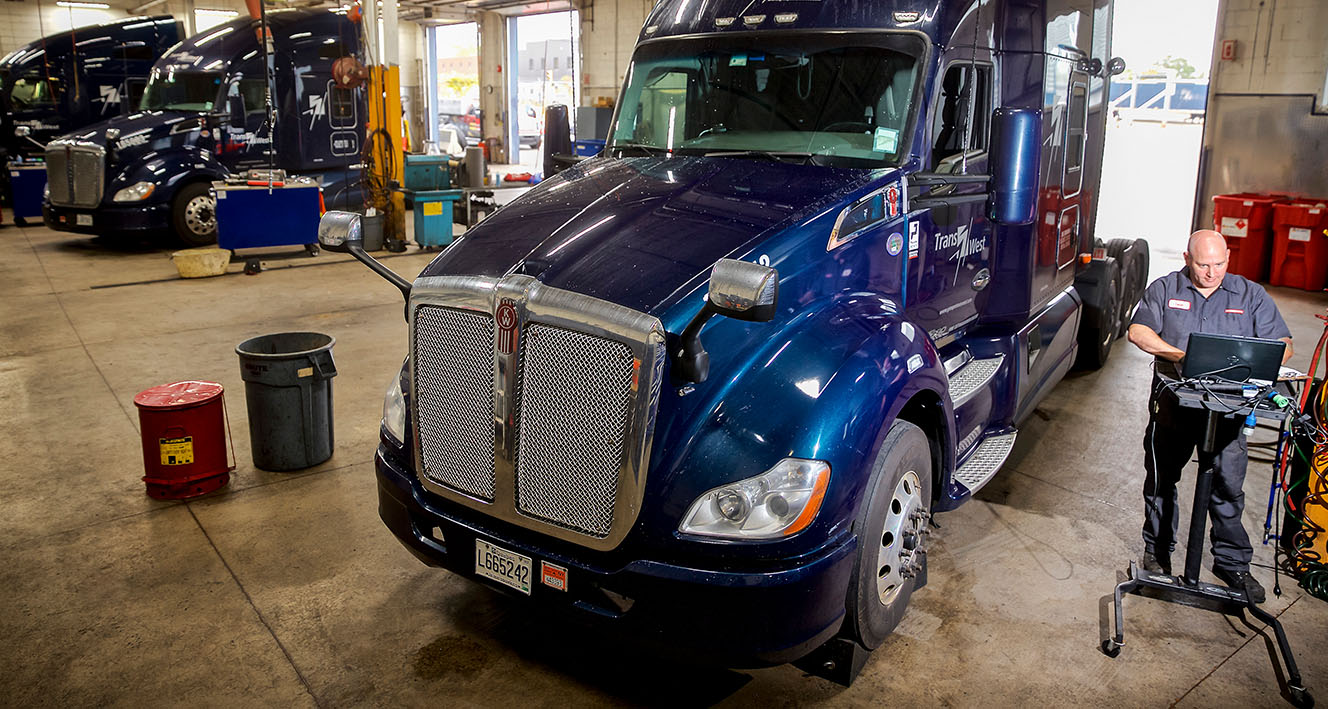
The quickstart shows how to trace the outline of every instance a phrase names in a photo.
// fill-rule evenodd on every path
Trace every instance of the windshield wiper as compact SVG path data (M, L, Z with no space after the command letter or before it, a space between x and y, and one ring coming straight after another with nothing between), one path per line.
M616 143L608 147L609 150L613 150L621 152L628 151L635 151L647 156L653 156L663 154L668 155L671 151L661 146L633 143Z
M764 159L779 162L798 164L815 164L815 160L818 156L812 153L791 151L737 150L713 150L702 153L707 157L731 157Z

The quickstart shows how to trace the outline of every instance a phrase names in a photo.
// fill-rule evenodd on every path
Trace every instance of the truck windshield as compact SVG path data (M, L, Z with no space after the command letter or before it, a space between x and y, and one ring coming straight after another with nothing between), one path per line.
M919 58L925 50L924 42L910 34L806 33L721 34L647 42L637 47L611 133L610 147L618 154L669 153L761 158L868 167L896 164L910 149L905 143L914 108Z
M189 72L181 72L154 70L145 89L140 106L140 110L210 111L216 102L223 76L219 73Z

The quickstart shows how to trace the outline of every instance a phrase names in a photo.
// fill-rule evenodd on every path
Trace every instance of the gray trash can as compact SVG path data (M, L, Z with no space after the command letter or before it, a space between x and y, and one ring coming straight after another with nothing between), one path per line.
M270 471L291 471L314 466L330 458L333 450L333 408L331 379L337 374L331 351L335 338L325 334L309 332L289 332L264 335L246 340L236 347L245 386L252 456L255 467Z

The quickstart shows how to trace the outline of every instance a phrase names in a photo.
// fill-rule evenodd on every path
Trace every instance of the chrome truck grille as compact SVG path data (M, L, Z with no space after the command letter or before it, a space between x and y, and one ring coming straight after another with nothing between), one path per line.
M48 144L45 154L47 181L50 191L50 200L53 205L65 207L92 208L99 205L103 197L104 148L92 144L58 140Z
M663 329L656 318L597 299L545 286L527 275L498 279L471 277L420 278L411 292L412 371L418 474L426 489L514 524L597 549L615 548L635 521L641 502L665 355Z

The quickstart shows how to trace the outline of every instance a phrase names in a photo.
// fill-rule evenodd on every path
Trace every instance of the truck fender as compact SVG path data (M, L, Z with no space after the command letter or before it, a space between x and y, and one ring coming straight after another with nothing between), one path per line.
M223 179L229 174L228 170L207 151L194 151L161 155L149 161L138 163L122 173L110 186L108 190L111 194L118 190L141 181L153 182L157 185L148 203L156 204L170 203L175 193L183 186L195 182L210 182Z
M945 371L925 331L908 322L887 297L855 292L821 302L783 320L784 328L762 339L762 345L739 357L716 357L709 381L717 384L690 415L681 415L691 422L665 445L675 451L662 472L667 487L660 499L681 507L665 511L680 518L693 501L712 487L760 474L785 456L825 460L831 464L831 481L815 525L824 528L812 538L829 539L851 528L874 460L890 425L915 396L939 403L945 414L925 432L944 439L937 450L949 450L944 441L953 440L953 420L948 402ZM726 320L720 328L761 326ZM702 338L715 342L722 339L706 330ZM948 469L950 463L943 457L938 468Z

